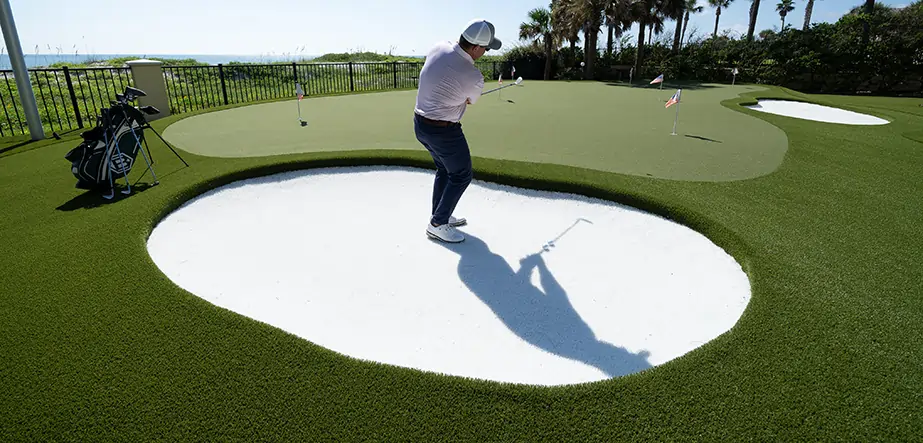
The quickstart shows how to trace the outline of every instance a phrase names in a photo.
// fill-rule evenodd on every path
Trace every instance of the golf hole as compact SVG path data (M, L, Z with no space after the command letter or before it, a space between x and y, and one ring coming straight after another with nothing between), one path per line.
M795 118L822 122L852 125L880 125L889 124L887 120L861 113L809 103L786 100L758 100L758 104L745 107L758 111Z
M424 233L430 214L433 171L388 167L354 167L303 170L244 180L209 191L189 201L159 222L147 242L154 263L177 285L211 303L288 332L348 357L430 372L502 382L548 386L592 382L643 371L682 356L729 330L739 319L751 297L749 280L733 257L693 229L631 207L570 194L535 191L474 180L468 188L454 214L467 219L464 243L448 244L429 239Z

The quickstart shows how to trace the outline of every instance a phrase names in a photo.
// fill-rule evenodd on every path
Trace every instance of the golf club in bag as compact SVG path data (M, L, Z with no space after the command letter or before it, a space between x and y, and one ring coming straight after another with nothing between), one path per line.
M127 189L120 192L127 195L131 192L131 185L128 180L128 176L140 151L154 179L154 186L159 183L153 168L153 160L149 150L145 153L141 143L147 146L143 130L149 129L156 134L188 168L189 164L147 123L145 116L160 113L158 109L152 106L137 108L129 103L146 94L141 90L131 87L126 87L124 94L116 94L117 100L112 102L109 108L101 108L96 127L81 134L83 142L65 155L65 159L72 162L72 172L78 180L76 187L80 189L101 190L107 187L110 191L102 196L107 199L113 199L115 191L115 183L119 176L124 177Z

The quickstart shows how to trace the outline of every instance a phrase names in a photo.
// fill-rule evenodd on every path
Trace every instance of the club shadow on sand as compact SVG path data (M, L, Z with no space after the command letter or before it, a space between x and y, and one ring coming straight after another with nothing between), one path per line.
M492 252L486 243L475 235L465 233L466 241L454 244L431 240L459 255L458 272L459 278L483 303L489 307L503 324L519 338L538 348L561 357L582 362L599 369L611 378L634 373L652 367L648 360L649 352L632 353L623 348L598 339L592 330L572 305L565 290L559 284L547 266L539 252L528 255L520 260L518 270L514 270L502 256ZM540 287L533 286L530 276L535 268L539 271Z

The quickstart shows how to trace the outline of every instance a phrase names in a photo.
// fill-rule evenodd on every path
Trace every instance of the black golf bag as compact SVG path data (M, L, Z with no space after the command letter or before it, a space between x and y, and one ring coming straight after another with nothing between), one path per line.
M131 170L141 146L144 134L141 127L144 123L144 115L134 107L118 103L107 109L102 109L95 128L82 133L83 142L67 154L65 158L72 162L72 172L78 180L77 188L86 189L111 188L115 178L127 176Z
M80 189L96 190L109 188L110 192L103 197L110 199L114 196L115 181L120 177L124 178L128 189L121 192L126 195L131 192L131 186L127 178L135 163L138 153L140 152L153 176L155 185L159 183L152 167L152 160L142 147L142 143L147 144L144 138L144 130L148 129L155 132L180 159L184 164L188 165L165 140L150 127L144 116L160 113L158 109L152 106L138 108L128 104L137 98L146 95L143 91L128 86L123 94L117 94L117 100L111 102L109 109L101 108L96 127L81 134L83 142L64 156L72 165L71 171L78 180L76 187Z

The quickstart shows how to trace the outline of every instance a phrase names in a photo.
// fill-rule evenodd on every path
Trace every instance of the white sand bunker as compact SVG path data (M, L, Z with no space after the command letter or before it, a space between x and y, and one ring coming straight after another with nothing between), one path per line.
M758 111L797 118L823 122L853 125L880 125L889 124L887 120L865 114L809 103L785 100L758 100L758 104L745 107Z
M450 245L428 239L424 230L430 214L432 171L406 168L359 167L298 171L238 182L209 192L190 201L158 223L149 240L149 254L164 273L183 288L212 303L289 332L337 352L361 359L447 374L498 381L543 385L562 385L600 380L641 371L688 353L735 325L750 299L750 284L737 261L702 235L686 227L629 207L568 194L532 191L476 181L471 184L455 213L468 219L466 242Z

